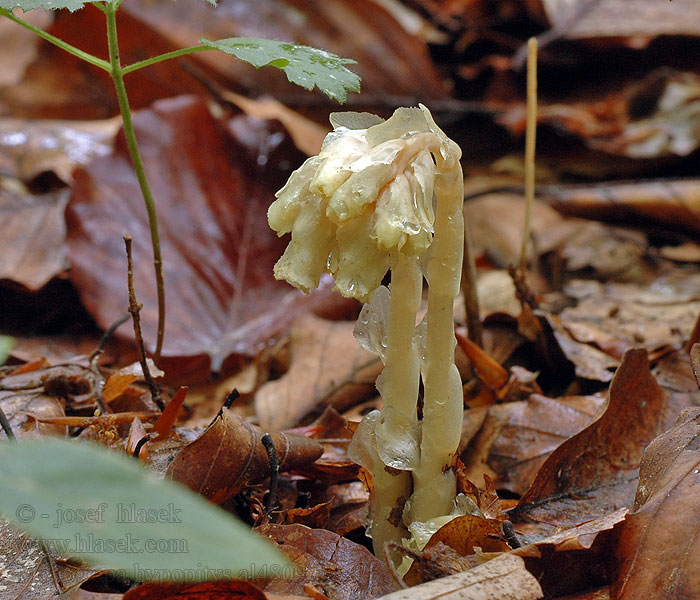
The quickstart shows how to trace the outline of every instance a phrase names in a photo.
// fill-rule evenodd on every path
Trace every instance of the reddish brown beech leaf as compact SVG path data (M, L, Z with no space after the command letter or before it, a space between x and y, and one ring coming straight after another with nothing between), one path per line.
M655 439L645 451L640 468L640 479L633 510L626 518L619 531L615 554L616 576L610 592L613 598L627 600L643 597L679 600L690 600L700 597L700 505L697 500L700 489L700 409L693 407L681 414L675 427Z
M274 279L271 270L286 244L267 225L266 210L290 169L299 165L303 158L280 128L245 117L236 118L230 125L230 132L209 114L205 101L184 97L161 102L135 115L137 135L158 208L166 290L167 315L163 356L209 355L216 371L228 354L256 354L261 344L291 321L298 312L328 297L330 285L326 278L320 289L307 296ZM157 307L150 241L142 197L127 156L124 140L120 135L113 155L95 160L87 169L76 173L76 182L67 213L72 277L84 303L102 327L107 328L126 308L125 261L122 236L128 233L133 237L135 287L138 301L145 304L141 316L145 339L150 346L155 342ZM119 329L119 335L134 335L127 327Z
M628 508L622 508L609 514L566 530L560 531L535 543L515 549L513 553L523 557L529 572L536 577L547 597L563 596L574 593L582 589L588 589L609 583L610 559L614 552L613 543L613 528L624 520Z
M476 546L484 552L506 552L510 550L501 530L500 521L471 515L464 515L451 520L434 533L424 548L424 552L440 544L444 544L456 552L458 556L464 557L474 554ZM427 581L425 567L420 561L416 561L411 567L404 578L405 582L409 585L416 585Z
M358 403L377 391L374 384L381 367L379 358L360 347L353 335L354 323L324 320L308 314L299 318L290 330L290 350L291 364L287 373L279 379L266 383L258 390L255 400L256 413L263 425L278 429L296 425L306 414L331 406L341 410Z
M481 483L483 473L496 478L496 486L522 495L533 481L539 469L551 452L565 440L578 432L589 423L602 403L602 399L594 396L568 397L554 399L533 393L526 401L511 402L490 407L485 420L476 436L460 455L465 465L465 474L472 481ZM465 414L468 420L473 411L469 411Z
M627 351L610 387L608 401L603 413L586 428L561 444L544 463L532 484L510 515L514 523L529 523L528 531L546 533L557 527L570 527L631 505L638 478L638 469L644 448L658 433L667 427L674 411L669 405L664 393L651 374L646 351L641 349Z
M67 190L40 196L18 195L0 188L0 237L3 241L0 257L0 279L11 280L31 290L38 290L50 280L67 269L68 263L66 254L64 213L68 198Z
M166 475L198 492L215 503L220 504L244 489L247 485L260 482L270 476L270 460L261 439L266 431L249 423L224 407L211 426L198 438L183 448L168 467ZM291 470L316 460L324 451L319 443L301 436L279 432L271 432L281 471Z
M232 581L217 581L194 583L158 583L154 582L142 584L130 590L123 596L123 600L267 600L266 594L258 587L249 582L234 580Z
M263 588L267 592L303 595L305 583L313 585L333 600L362 600L380 597L395 590L396 586L388 567L365 548L349 540L329 531L321 529L310 529L301 525L266 525L256 529L259 533L278 543L287 556L300 568L299 576L291 580L274 579Z

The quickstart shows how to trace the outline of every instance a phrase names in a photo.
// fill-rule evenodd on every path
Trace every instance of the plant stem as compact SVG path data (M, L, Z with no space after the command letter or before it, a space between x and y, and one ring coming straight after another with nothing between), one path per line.
M176 50L154 57L137 62L122 68L122 75L126 75L132 72L148 66L185 55L206 50L212 50L212 48L201 45Z
M4 16L37 35L43 39L69 53L87 62L108 72L112 72L110 63L84 51L79 49L18 17L8 10L0 8L0 15Z
M112 77L122 117L124 133L134 170L138 180L147 210L153 253L154 266L157 289L158 316L157 339L154 360L159 361L162 348L165 322L165 300L161 253L156 208L137 142L128 99L123 77L123 71L120 60L117 32L116 19L118 4L108 3L104 7L107 20L107 29L110 63L110 73Z
M456 339L454 334L453 303L460 290L460 277L462 268L464 227L462 205L464 192L462 169L458 162L452 171L436 176L435 183L437 210L434 228L435 232L426 269L426 278L429 284L424 379L424 397L420 467L414 471L414 494L411 500L411 519L424 521L451 513L456 492L454 473L449 468L457 450L461 435L463 415L463 401L461 379L454 362Z
M535 192L535 154L537 107L537 38L533 37L528 40L527 71L527 100L526 123L525 172L525 192L526 202L524 227L519 264L521 275L524 276L527 268L527 247L529 242L531 226L531 215Z
M375 431L378 457L375 462L373 473L377 511L373 518L372 534L374 553L391 563L392 557L384 556L386 542L396 542L407 535L400 518L403 507L411 492L411 478L408 469L416 468L420 461L419 436L417 418L417 402L420 379L420 358L414 343L416 315L421 303L423 279L417 256L410 256L397 250L392 261L386 350L383 358L385 366L376 384L384 403Z

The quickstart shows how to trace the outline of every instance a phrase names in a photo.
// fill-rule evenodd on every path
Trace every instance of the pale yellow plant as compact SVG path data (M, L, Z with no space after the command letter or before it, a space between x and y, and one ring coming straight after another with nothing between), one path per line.
M312 157L293 173L268 212L269 225L280 234L292 232L291 242L275 268L275 275L306 291L317 286L322 272L333 273L339 292L366 302L355 335L362 344L381 356L385 367L376 384L383 398L383 410L369 414L361 424L350 447L351 457L372 472L374 489L372 536L377 554L384 555L384 543L410 536L406 526L449 514L454 507L455 485L451 465L459 442L462 419L461 380L454 364L453 302L460 289L464 226L462 215L463 185L459 147L439 129L427 108L400 108L386 121L367 113L335 113L330 117L335 130L328 135L318 156ZM426 324L416 327L416 316L420 307L424 275L429 284ZM418 388L422 376L424 387L423 420L417 418ZM381 286L381 280L391 268L390 290Z

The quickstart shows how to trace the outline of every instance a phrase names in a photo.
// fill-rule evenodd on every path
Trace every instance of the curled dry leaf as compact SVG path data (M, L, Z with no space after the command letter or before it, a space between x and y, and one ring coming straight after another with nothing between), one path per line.
M614 598L624 600L641 597L689 600L700 596L700 545L697 540L700 527L700 507L696 501L700 490L700 409L693 407L682 413L674 427L654 440L645 451L640 468L639 484L632 512L627 515L618 535L615 554L616 575L611 591Z
M168 311L163 356L208 355L216 371L229 354L255 355L265 341L288 325L298 313L327 299L331 288L327 280L316 292L306 296L273 279L272 268L286 245L269 228L265 214L275 192L292 168L304 160L279 126L239 116L229 128L212 117L204 101L186 97L161 102L134 115L136 131L158 209ZM145 306L140 315L146 343L154 344L157 319L157 306L150 241L143 202L121 134L113 155L95 160L83 171L77 172L73 195L67 211L69 248L72 263L71 276L85 304L102 327L108 328L126 307L125 262L122 237L126 232L133 236L134 276L137 300ZM118 335L133 336L132 328L120 328Z
M375 392L374 382L381 368L381 362L377 357L360 347L353 335L354 323L323 320L308 314L299 318L290 331L290 347L291 363L289 371L279 379L265 384L258 390L255 400L256 413L264 425L277 429L293 426L311 412L319 411L328 406L341 410L357 403Z
M248 485L260 482L270 476L270 460L261 439L266 432L239 417L224 407L209 428L198 438L183 448L167 468L166 475L196 491L217 504L221 504L244 489ZM314 461L323 453L323 447L316 442L301 436L272 431L271 435L276 451L281 471L292 470Z
M511 548L506 541L500 526L501 521L489 519L474 515L464 515L455 518L444 525L433 534L423 550L423 554L438 544L443 544L455 551L458 556L466 557L475 554L477 547L483 552L508 552ZM417 560L411 567L404 578L407 585L416 585L426 581L426 563Z
M583 430L561 444L548 458L540 469L533 483L510 514L514 523L521 523L520 529L547 534L555 527L571 527L630 505L636 488L639 466L645 446L672 421L674 410L651 374L646 351L641 349L627 351L610 387L608 401L602 414Z
M536 577L547 597L567 596L582 589L588 589L609 583L610 557L614 555L613 544L613 528L624 520L628 509L621 508L613 512L575 527L554 533L550 536L535 543L515 549L513 553L524 558L528 571Z
M396 585L388 567L364 547L327 530L319 529L310 529L301 525L265 525L256 529L261 534L280 544L281 548L300 569L299 576L290 580L274 579L263 588L267 592L303 595L305 584L311 584L333 600L361 600L381 597L395 590Z

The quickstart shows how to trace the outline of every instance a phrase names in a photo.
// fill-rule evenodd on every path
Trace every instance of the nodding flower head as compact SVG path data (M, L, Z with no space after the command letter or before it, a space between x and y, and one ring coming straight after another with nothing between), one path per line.
M368 113L333 113L330 120L335 130L328 134L318 155L310 158L292 174L288 182L278 193L268 212L269 225L280 235L291 232L292 240L275 267L275 276L305 291L317 287L322 272L330 272L335 278L337 289L345 296L365 301L378 286L391 265L391 253L423 254L432 242L434 217L433 190L436 175L458 168L460 149L437 127L426 107L400 108L386 121Z

